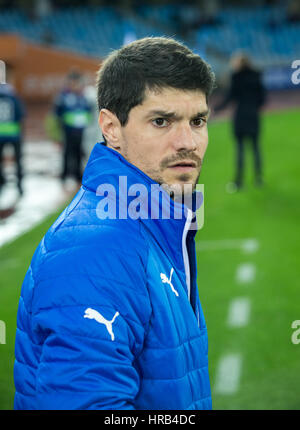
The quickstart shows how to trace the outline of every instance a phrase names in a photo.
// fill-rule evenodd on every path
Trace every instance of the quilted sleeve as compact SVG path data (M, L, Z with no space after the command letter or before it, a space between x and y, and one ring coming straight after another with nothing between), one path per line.
M36 377L36 404L38 409L134 409L134 401L140 387L140 376L135 361L142 348L151 313L151 307L147 290L144 257L135 247L130 246L123 234L121 239L113 234L108 234L109 241L102 237L102 246L92 244L70 244L70 248L49 252L43 263L43 269L37 272L32 314L32 330L37 344L42 345Z

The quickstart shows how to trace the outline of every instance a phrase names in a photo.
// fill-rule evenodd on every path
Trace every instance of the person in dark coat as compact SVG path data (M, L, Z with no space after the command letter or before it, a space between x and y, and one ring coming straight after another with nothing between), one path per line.
M260 110L265 100L265 91L262 82L260 72L256 70L252 67L248 58L242 54L237 54L232 59L232 63L233 71L229 90L223 101L214 108L215 112L222 110L232 101L235 105L233 120L233 130L236 141L236 147L237 151L236 158L236 172L234 182L235 187L240 188L243 182L244 158L244 150L245 140L249 138L253 152L255 173L255 180L257 185L262 185L262 163L259 145L260 125Z

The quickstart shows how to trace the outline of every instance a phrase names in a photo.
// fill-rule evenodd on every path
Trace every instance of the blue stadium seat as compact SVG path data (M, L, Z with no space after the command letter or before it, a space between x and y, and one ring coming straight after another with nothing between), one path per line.
M51 15L39 20L31 20L18 10L2 11L0 15L0 32L11 32L16 33L34 42L42 43L45 35L51 33L54 45L59 49L66 49L96 57L102 57L123 44L125 35L129 33L139 38L151 35L156 36L160 35L171 36L176 35L174 14L179 13L182 18L188 20L193 14L201 16L201 11L196 8L187 8L183 2L182 5L174 4L155 7L144 5L137 7L135 15L123 14L112 7L81 7L55 10ZM278 61L297 57L299 51L300 29L300 24L290 24L285 22L286 11L284 6L273 7L265 6L252 8L236 8L232 7L220 10L216 17L218 22L213 25L203 24L197 28L193 28L188 32L186 42L191 48L205 52L209 47L221 51L224 55L230 55L234 50L242 49L255 58L273 58ZM177 36L182 40L181 35Z

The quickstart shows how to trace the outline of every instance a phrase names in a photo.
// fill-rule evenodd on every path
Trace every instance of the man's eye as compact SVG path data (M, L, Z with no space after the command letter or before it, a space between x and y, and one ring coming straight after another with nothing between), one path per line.
M152 121L152 122L155 126L160 127L166 127L168 125L168 121L166 119L162 118L157 118Z
M207 121L203 118L199 117L200 118L194 118L196 119L192 120L192 125L196 127L200 127L204 125Z

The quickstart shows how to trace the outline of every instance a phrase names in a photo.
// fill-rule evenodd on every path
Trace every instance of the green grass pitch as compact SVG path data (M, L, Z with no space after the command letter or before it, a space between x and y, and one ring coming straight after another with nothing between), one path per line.
M231 125L229 121L213 122L209 125L210 140L200 180L205 186L205 220L203 229L197 234L197 242L207 241L255 238L260 245L256 252L247 254L240 249L219 249L198 251L198 282L200 297L208 328L209 344L209 365L214 409L300 409L300 346L291 342L292 330L291 323L300 318L299 271L300 243L299 238L300 201L299 134L300 109L263 114L261 139L265 184L261 189L254 186L252 154L247 149L246 156L245 188L241 191L233 194L225 193L226 183L232 179L235 155L231 132ZM0 319L6 323L6 344L0 344L0 409L12 409L14 392L13 374L16 315L22 281L34 251L41 238L59 214L54 214L33 230L0 249ZM215 389L218 364L223 355L237 352L243 359L237 392L230 395L218 394ZM236 297L247 297L251 303L249 323L244 327L227 327L228 304ZM250 284L239 284L235 277L237 266L243 263L255 264L256 278Z

